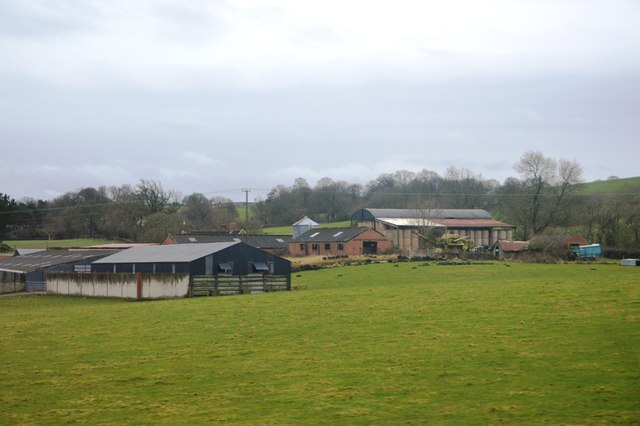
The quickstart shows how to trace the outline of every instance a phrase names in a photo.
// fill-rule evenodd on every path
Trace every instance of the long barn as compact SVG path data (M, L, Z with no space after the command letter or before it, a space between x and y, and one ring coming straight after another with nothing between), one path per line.
M435 229L440 233L449 233L467 237L473 241L475 246L490 246L499 240L512 240L515 226L493 219L487 211L479 209L381 209L365 208L357 211L351 216L352 226L365 226L376 230L392 241L395 247L405 254L414 254L423 249L428 241L428 237L424 235L424 228Z
M220 273L236 275L247 275L251 273L264 273L278 275L290 275L291 267L288 260L241 242L223 242L221 243L184 244L139 247L120 252L96 261L92 263L92 272L110 272L114 273L123 272L134 273L139 272L148 274L161 273L178 273L194 275L216 275Z
M291 290L291 262L283 258L241 242L224 242L218 243L182 244L135 247L92 262L89 269L80 273L47 273L47 293L96 297L113 297L139 300L184 297L241 294Z

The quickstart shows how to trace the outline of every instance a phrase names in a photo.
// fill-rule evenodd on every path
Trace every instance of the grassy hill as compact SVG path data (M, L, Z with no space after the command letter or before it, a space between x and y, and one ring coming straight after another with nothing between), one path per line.
M292 292L137 303L115 300L41 296L0 298L0 309L4 319L0 338L0 424L220 424L633 424L639 419L638 386L640 379L640 290L636 268L613 265L585 265L500 264L449 266L404 263L355 266L294 274Z
M583 189L584 193L589 194L640 194L640 177L630 177L632 178L614 179L610 180L589 182L584 184Z

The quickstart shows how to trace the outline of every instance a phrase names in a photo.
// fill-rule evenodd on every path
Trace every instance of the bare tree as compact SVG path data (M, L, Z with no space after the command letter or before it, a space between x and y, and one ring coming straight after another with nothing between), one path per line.
M160 183L152 180L141 179L137 186L136 191L137 195L147 208L149 214L168 212L175 212L179 206L178 199L179 194L172 191L165 191Z
M213 209L213 216L215 220L218 224L229 224L235 222L239 220L239 214L236 207L235 203L230 199L226 197L221 196L217 196L210 199Z
M130 185L126 184L121 186L112 186L106 189L108 197L112 200L112 204L107 214L104 232L108 238L121 238L127 240L136 240L140 226L146 213L146 209L142 202L139 198L135 188Z
M514 168L521 176L530 200L523 207L526 211L525 217L527 222L525 229L530 229L534 235L541 233L554 223L565 203L569 194L573 192L582 180L582 168L577 162L568 160L557 161L537 151L530 151L522 155L518 163L514 164ZM525 240L531 236L526 231Z
M489 192L489 187L481 175L475 174L469 169L451 166L447 168L442 184L444 192L447 194L446 197L449 201L449 205L453 208L478 208L483 207L483 196Z

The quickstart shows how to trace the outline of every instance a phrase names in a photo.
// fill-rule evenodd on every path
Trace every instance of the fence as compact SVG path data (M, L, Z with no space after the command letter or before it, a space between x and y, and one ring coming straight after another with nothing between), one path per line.
M191 280L191 297L242 294L248 294L290 290L290 277L287 275L252 274L242 276L226 274L218 274L220 275L197 276L193 276Z

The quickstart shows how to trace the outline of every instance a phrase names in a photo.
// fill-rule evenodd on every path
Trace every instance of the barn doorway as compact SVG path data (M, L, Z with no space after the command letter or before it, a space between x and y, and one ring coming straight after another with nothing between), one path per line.
M366 255L373 255L377 254L377 241L364 241L363 244L363 254Z
M25 284L25 288L27 292L42 293L46 293L46 288L45 275L44 271L34 271L26 274Z

